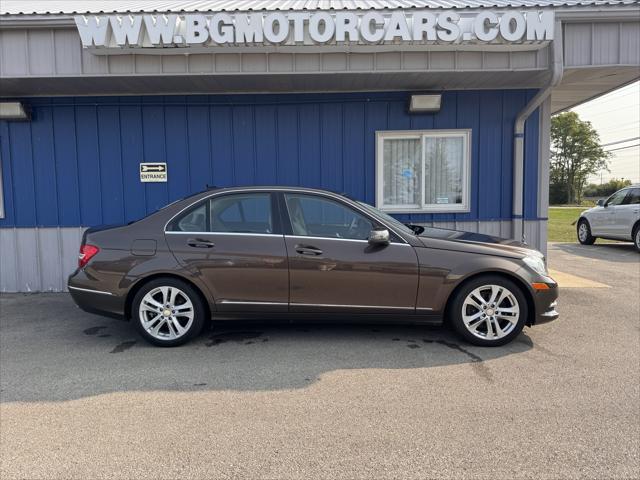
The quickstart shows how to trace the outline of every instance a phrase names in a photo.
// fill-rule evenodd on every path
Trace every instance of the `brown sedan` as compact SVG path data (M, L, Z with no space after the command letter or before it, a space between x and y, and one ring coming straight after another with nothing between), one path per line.
M424 323L448 323L466 340L477 345L500 346L515 338L524 327L556 319L557 284L548 275L542 254L518 242L478 234L406 225L366 204L329 192L311 189L275 187L247 187L209 190L176 202L136 222L124 226L92 228L84 233L77 270L69 277L68 287L74 300L83 310L131 319L144 337L158 346L176 346L194 338L211 318L219 321L253 317L298 320L356 319Z

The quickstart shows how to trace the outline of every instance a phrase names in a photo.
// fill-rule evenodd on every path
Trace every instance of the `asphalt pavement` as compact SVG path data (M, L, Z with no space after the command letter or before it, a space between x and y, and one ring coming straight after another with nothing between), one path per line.
M639 478L640 472L640 257L629 243L587 246L558 244L550 246L549 263L554 270L605 284L602 288L561 288L558 321L527 329L510 345L492 349L469 346L444 329L409 326L224 324L204 333L198 340L181 348L163 349L147 345L128 323L80 312L67 294L0 295L0 478L412 478Z

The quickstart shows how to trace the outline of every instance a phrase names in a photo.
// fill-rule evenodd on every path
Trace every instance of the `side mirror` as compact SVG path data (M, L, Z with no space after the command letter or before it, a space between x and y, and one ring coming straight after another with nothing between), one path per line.
M605 205L605 200L603 199L599 199L597 202L597 206L599 206L604 207Z
M371 230L368 239L368 243L375 245L388 245L390 241L390 236L389 231L385 228L375 228Z

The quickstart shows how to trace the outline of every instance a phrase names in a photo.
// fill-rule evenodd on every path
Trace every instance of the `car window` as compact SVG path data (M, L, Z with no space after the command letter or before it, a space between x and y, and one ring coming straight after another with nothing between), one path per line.
M273 226L271 206L271 197L269 193L253 193L249 194L240 194L226 195L207 200L194 207L172 222L170 231L197 232L257 233L273 233Z
M251 194L241 194L227 195L212 199L210 206L210 228L212 232L247 233L273 233L273 228L270 193L253 193Z
M640 204L640 188L633 188L635 189L631 189L630 193L625 200L625 203L637 205L638 204Z
M172 231L197 232L203 232L207 231L207 214L206 203L202 203L202 204L189 211L176 221L174 221Z
M303 236L334 238L361 240L367 240L373 226L371 221L356 211L336 201L318 196L299 194L285 194L286 203L294 235Z
M626 190L622 190L615 193L610 197L609 198L606 203L607 206L612 206L621 205L623 202L627 194L628 190L624 189Z

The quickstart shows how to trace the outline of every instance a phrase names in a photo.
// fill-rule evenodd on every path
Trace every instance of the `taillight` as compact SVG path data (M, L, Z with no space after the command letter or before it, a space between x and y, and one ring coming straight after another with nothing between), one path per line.
M81 245L80 250L78 257L78 268L83 268L89 261L89 260L99 252L99 247L92 245Z

